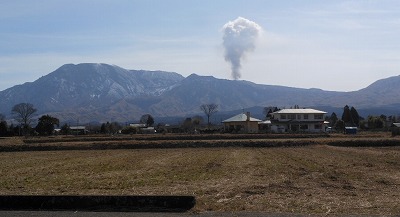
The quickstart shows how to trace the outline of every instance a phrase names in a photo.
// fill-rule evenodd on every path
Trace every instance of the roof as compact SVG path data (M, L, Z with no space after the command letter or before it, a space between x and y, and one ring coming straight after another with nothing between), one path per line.
M139 123L131 124L133 123L129 124L130 127L134 127L143 128L147 127L147 124Z
M243 113L241 114L239 114L223 121L222 121L223 123L228 122L243 122L247 121L247 115ZM250 117L250 122L260 122L261 120L254 118Z
M71 126L70 129L73 130L84 130L87 128L84 126Z
M266 120L259 123L260 124L266 124L264 125L272 124L271 120Z
M281 110L271 113L274 114L326 114L327 112L322 111L314 109L281 109Z
M399 127L400 127L400 123L393 123L394 126Z
M286 121L278 120L271 120L271 124L290 124L295 125L300 124L298 125L307 124L327 124L330 122L326 123L325 121L319 120L309 120L305 121L297 120L284 120Z

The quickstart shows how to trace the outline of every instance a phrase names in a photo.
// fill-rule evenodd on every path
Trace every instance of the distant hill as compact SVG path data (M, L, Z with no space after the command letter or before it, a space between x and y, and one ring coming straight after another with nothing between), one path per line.
M289 107L294 106L321 108L330 113L340 111L346 104L357 108L361 115L374 114L400 115L400 76L391 77L377 81L365 88L357 91L345 92L326 91L318 89L308 89L269 85L257 84L247 81L219 79L209 76L201 76L193 74L185 78L181 75L173 72L134 70L129 70L113 65L85 63L81 64L66 64L53 72L33 82L15 86L0 92L0 113L10 116L12 106L21 102L30 102L38 109L38 114L50 114L57 117L64 122L80 120L81 123L96 121L100 122L109 121L129 122L139 119L142 114L149 113L156 117L163 117L165 121L175 117L182 117L200 114L199 105L206 103L215 103L219 105L220 114L215 121L245 109L252 109L257 117L262 117L262 107L267 106Z
M109 118L122 119L118 116L134 117L135 112L142 112L139 106L131 105L123 102L137 98L144 97L157 97L169 90L180 81L185 78L177 73L170 72L135 70L128 70L115 66L104 64L93 64L85 63L76 65L72 64L67 64L62 66L53 72L33 82L18 85L0 92L0 112L4 114L10 113L12 106L21 102L30 102L38 109L39 113L56 113L64 120L75 120L81 116L83 121L94 119L109 120L108 115L103 112L116 113L118 114Z

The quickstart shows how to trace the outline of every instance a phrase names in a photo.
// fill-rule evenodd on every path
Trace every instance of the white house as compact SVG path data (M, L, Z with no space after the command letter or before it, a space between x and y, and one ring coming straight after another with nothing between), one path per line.
M271 118L271 131L279 133L280 132L325 132L325 127L329 122L324 121L325 119L326 112L308 108L309 109L284 109L271 113L272 117Z

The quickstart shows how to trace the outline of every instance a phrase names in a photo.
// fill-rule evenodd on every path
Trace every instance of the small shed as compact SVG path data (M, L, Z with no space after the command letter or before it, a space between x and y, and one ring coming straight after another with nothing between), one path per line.
M347 134L357 134L357 127L345 127L345 129L344 133Z
M223 121L222 122L224 125L224 129L226 132L251 133L258 133L258 123L262 121L261 120L254 118L253 119L250 115L250 112L239 114Z
M137 132L145 134L152 134L156 133L156 132L155 128L147 125L148 124L140 123L132 123L128 125L131 127L133 127L137 129Z
M266 121L262 121L258 123L259 125L259 131L266 132L267 132L271 131L271 127L272 125L271 120L264 120Z
M71 126L70 128L71 134L76 134L83 135L88 133L89 132L86 128L85 126Z
M395 136L400 135L400 123L393 123L392 130L392 136Z

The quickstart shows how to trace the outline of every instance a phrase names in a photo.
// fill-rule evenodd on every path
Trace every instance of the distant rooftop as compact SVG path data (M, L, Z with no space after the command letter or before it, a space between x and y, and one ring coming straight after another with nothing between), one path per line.
M129 124L130 127L134 127L143 128L147 127L147 124L141 123L133 123Z
M70 129L73 130L84 130L87 128L84 126L70 126Z

